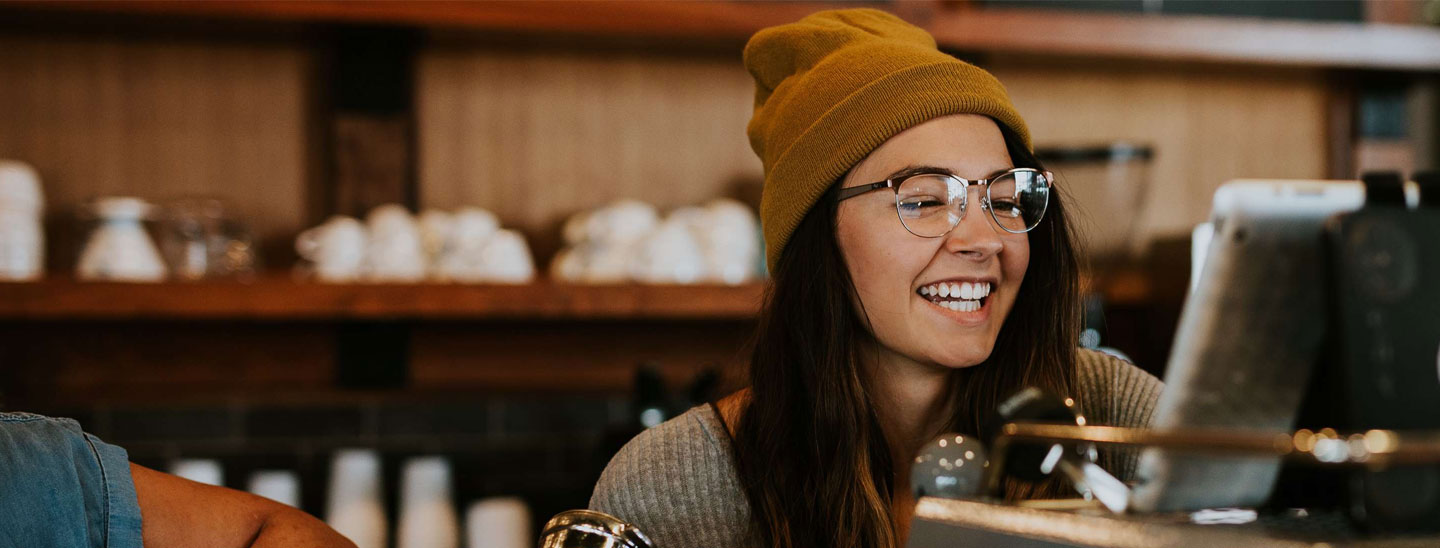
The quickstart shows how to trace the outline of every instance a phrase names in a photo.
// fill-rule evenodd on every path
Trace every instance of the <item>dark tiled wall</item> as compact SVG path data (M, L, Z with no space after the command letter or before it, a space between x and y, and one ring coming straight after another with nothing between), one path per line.
M232 402L176 407L97 407L80 409L32 410L50 415L74 417L91 433L130 452L131 459L138 464L164 470L175 458L216 458L224 463L227 486L243 490L252 471L263 469L290 469L302 475L302 509L322 517L330 457L338 448L359 447L379 449L384 459L384 487L393 522L401 467L409 456L445 454L454 469L456 509L462 515L467 504L487 496L520 496L529 503L537 523L564 509L585 507L593 485L619 440L628 439L631 416L628 397L615 396L538 394L479 397L361 401L351 403L274 405Z

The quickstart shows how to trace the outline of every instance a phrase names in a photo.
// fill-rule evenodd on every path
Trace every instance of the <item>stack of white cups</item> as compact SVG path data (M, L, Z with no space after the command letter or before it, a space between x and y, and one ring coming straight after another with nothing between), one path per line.
M460 528L453 502L451 465L443 456L425 456L408 459L402 467L396 548L460 548ZM360 548L385 548L387 531L380 486L380 457L375 451L353 449L339 451L334 457L325 522ZM467 509L465 525L467 548L531 548L533 540L530 511L524 501L516 497L496 497L477 501ZM261 475L257 473L252 482L252 491L256 491Z
M300 490L298 477L294 472L285 470L262 470L254 472L251 476L246 490L250 493L276 501L289 506L298 508L300 504Z
M466 518L467 548L532 548L533 544L529 510L523 500L515 497L496 497L477 501L469 507Z
M458 548L459 527L451 496L451 473L448 461L442 457L416 457L406 462L402 474L402 495L400 503L397 548Z
M41 223L43 200L38 174L29 165L16 161L0 160L0 281L27 281L39 279L43 272L43 229Z
M385 548L387 531L380 484L380 457L375 451L359 449L340 450L333 456L325 519L326 523L361 548Z
M218 486L224 486L224 476L223 469L219 461L211 459L177 459L171 463L169 472L173 475L203 484Z

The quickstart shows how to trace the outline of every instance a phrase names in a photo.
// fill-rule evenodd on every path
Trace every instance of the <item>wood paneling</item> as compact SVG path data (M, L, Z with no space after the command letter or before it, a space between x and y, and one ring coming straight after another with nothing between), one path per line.
M1031 63L1009 60L987 66L1007 87L1017 107L1026 120L1037 145L1092 144L1123 140L1154 145L1156 155L1151 166L1148 205L1138 230L1149 237L1184 236L1209 214L1213 192L1221 184L1234 178L1324 178L1327 174L1327 89L1323 74L1303 72L1268 73L1183 66L1163 71L1133 67L1114 67L1098 64Z
M761 174L760 163L751 151L744 131L752 110L752 83L737 57L671 57L622 52L599 53L445 48L423 51L417 67L421 205L427 207L481 206L496 212L505 225L519 227L529 234L542 265L558 247L558 227L567 215L620 198L638 198L665 208L697 203L720 196L756 197Z
M620 392L631 389L636 365L648 361L658 364L669 386L683 386L705 367L718 366L727 386L738 386L748 356L745 352L754 328L753 321L719 321L697 322L669 321L662 322L568 323L504 323L428 325L413 332L410 369L412 388L427 389L466 386L505 390L546 390Z
M249 222L262 239L290 239L303 224L306 181L305 118L311 56L300 46L58 36L11 35L0 40L0 156L34 164L43 179L48 212L61 220L86 198L109 195L131 195L162 201L189 194L221 197ZM68 268L73 258L60 260Z
M540 321L427 322L383 324L410 331L407 378L397 385L378 389L357 390L337 386L337 324L305 322L100 321L69 323L0 321L0 409L16 409L99 404L226 401L231 400L312 402L352 400L358 398L403 398L406 391L429 393L489 391L622 393L631 390L636 366L646 361L657 363L670 386L683 387L705 368L718 367L726 386L737 386L754 320L633 320L609 322Z
M99 402L108 400L163 401L263 393L268 391L311 392L331 388L336 374L333 360L334 330L333 325L274 323L139 322L127 320L119 322L50 323L0 322L0 390L5 404L15 408L36 407L57 402Z

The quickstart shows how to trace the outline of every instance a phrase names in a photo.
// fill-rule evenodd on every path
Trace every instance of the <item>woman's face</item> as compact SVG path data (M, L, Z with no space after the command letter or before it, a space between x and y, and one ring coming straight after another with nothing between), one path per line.
M1003 232L979 205L984 189L971 185L964 218L948 233L938 238L921 238L908 232L897 216L894 190L882 189L843 201L837 211L837 239L874 334L882 349L921 363L957 368L979 364L989 356L1001 327L1015 301L1028 264L1029 250L1027 235ZM892 137L851 170L840 186L849 187L890 179L898 173L915 168L930 168L974 181L1013 167L999 128L990 118L977 115L953 115L928 121ZM940 297L966 285L972 286L958 296ZM976 286L985 297L973 304ZM947 303L966 300L970 303Z

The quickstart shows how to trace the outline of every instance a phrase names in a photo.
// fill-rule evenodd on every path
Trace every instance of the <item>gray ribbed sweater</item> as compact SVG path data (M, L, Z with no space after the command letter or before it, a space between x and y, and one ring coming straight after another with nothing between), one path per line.
M709 405L697 407L632 439L610 462L596 485L589 508L608 513L638 526L661 548L726 548L753 545L748 504L735 472L731 439L722 420ZM1159 380L1127 362L1096 352L1080 349L1077 376L1078 397L1090 425L1147 426L1162 386ZM1136 458L1135 452L1103 454L1100 464L1125 481L1133 476Z

